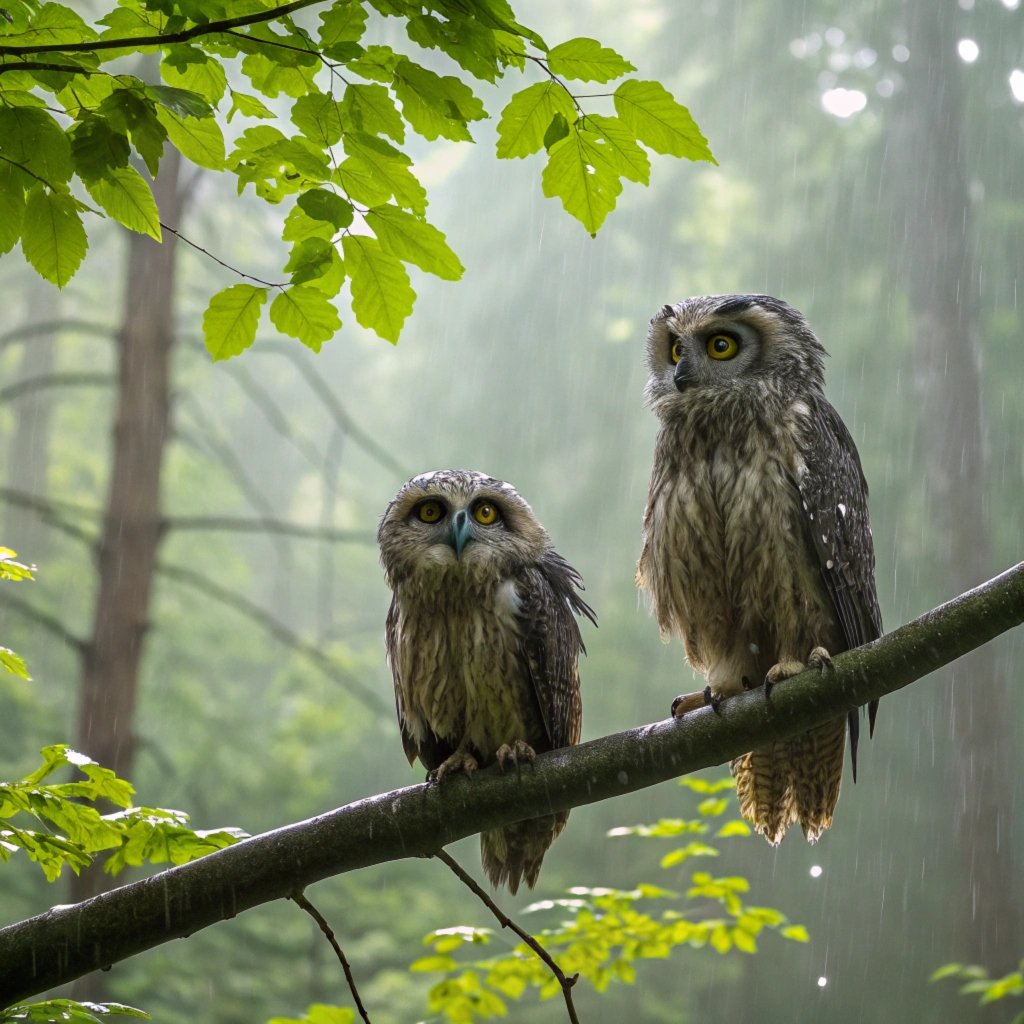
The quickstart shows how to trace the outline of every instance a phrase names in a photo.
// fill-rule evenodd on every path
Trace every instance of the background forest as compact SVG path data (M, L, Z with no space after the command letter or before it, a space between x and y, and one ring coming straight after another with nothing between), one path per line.
M1024 330L1018 293L1024 278L1024 15L1017 0L805 0L549 4L528 0L516 12L545 36L592 35L625 53L690 107L719 165L655 159L650 189L629 187L595 239L540 192L537 160L494 161L494 120L476 125L475 146L409 141L437 223L467 269L457 284L413 272L418 304L394 348L348 318L318 355L266 327L243 357L212 364L199 325L211 292L238 279L198 250L175 247L170 427L161 484L164 532L135 706L121 742L134 750L124 770L148 805L187 809L195 829L234 825L254 834L423 777L402 755L382 637L388 595L373 538L384 505L411 474L453 465L512 480L584 579L601 627L585 630L584 740L665 717L674 694L695 688L678 643L666 647L632 583L656 424L642 399L646 321L663 303L699 293L768 292L802 309L830 352L827 393L852 430L869 480L883 619L890 628L1018 561L1024 544ZM667 1021L718 1019L856 1024L1000 1017L927 978L951 959L1011 970L1024 952L1024 673L1024 639L1018 629L931 682L883 700L874 740L863 743L857 787L847 776L834 828L813 848L793 833L775 852L755 838L725 840L715 874L747 876L750 902L778 908L810 931L807 944L765 936L756 955L684 949L638 966L635 984L576 993L581 1019ZM34 682L0 674L0 778L27 774L43 745L67 740L105 764L115 755L91 748L80 710L89 672L78 643L92 631L117 382L118 331L170 281L167 267L140 262L123 230L109 222L94 231L86 263L61 293L12 253L0 261L5 312L0 348L0 541L40 567L37 582L0 592L1 639L27 658ZM116 966L105 980L107 997L148 1009L157 1021L231 1024L299 1014L313 1001L349 1005L343 977L314 924L290 904L273 904ZM337 930L375 1022L425 1020L431 975L408 972L432 928L494 922L442 864L412 859L329 879L308 892ZM634 796L579 808L548 855L536 892L500 900L510 913L578 886L690 885L693 862L661 870L657 840L605 836L612 827L692 814L693 794L666 784ZM180 213L162 219L246 274L274 277L286 210L235 194L233 179L182 166ZM18 857L0 869L2 925L69 898ZM558 999L512 1011L537 1022L565 1019ZM475 838L454 851L476 873ZM502 95L482 90L489 111Z

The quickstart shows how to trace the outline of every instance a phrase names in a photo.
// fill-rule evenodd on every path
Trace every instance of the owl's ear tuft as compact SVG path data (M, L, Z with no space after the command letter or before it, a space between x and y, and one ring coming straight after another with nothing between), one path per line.
M665 304L661 309L651 320L651 324L667 319L675 315L675 307L670 304Z

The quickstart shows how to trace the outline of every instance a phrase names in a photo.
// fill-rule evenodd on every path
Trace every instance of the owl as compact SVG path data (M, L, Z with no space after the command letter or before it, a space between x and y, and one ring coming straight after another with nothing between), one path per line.
M636 584L648 591L663 638L680 635L690 664L708 680L704 692L675 698L675 716L762 684L769 699L771 686L811 665L828 675L832 655L863 644L881 635L865 480L856 447L841 417L824 397L824 349L800 312L779 299L764 295L699 296L664 308L651 320L646 349L649 377L644 395L660 422L643 530ZM786 741L768 743L732 761L741 812L774 847L797 820L813 844L831 823L840 788L847 722L855 782L859 722L857 708L848 714ZM870 728L874 728L877 701L869 706Z
M393 596L386 622L386 643L403 745L410 764L418 757L433 780L497 763L503 769L532 761L536 753L578 743L582 712L577 660L584 647L576 615L584 615L596 624L594 612L580 597L582 578L558 553L530 507L512 485L478 472L442 470L418 475L406 483L386 508L378 531L381 559ZM481 862L494 888L505 883L514 895L522 880L534 887L546 851L567 822L567 810L481 833Z

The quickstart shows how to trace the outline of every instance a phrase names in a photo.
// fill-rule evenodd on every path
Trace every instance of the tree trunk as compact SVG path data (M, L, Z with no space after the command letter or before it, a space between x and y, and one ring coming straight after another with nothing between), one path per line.
M99 582L91 636L84 648L75 744L78 749L123 777L131 777L134 751L134 721L140 664L147 627L154 569L161 531L160 478L169 425L170 356L173 339L174 235L159 244L144 235L129 235L123 321L118 337L118 390L108 495L98 553ZM178 187L180 154L168 146L153 190L164 222L179 224L185 197ZM104 876L94 870L72 879L71 898L75 903L94 895L104 887Z
M974 259L974 234L967 165L963 80L950 10L932 0L911 0L907 7L910 58L905 67L904 116L895 120L890 146L900 165L905 235L902 274L906 282L915 340L913 356L919 411L918 448L927 489L924 507L930 510L937 567L945 589L961 589L985 578L993 564L991 531L988 516L988 470L982 401L978 274ZM981 649L959 664L947 681L953 761L952 819L947 830L963 883L951 891L951 957L989 965L996 974L1015 965L1024 944L1022 906L1011 897L1017 887L1011 850L1013 790L1020 776L1010 749L1010 705L1007 681L990 649Z

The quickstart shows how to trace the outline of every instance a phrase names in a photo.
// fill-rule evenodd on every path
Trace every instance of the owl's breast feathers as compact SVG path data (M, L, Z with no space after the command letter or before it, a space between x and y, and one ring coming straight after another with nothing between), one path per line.
M720 400L664 422L658 438L655 464L644 522L644 545L638 569L638 583L649 591L662 634L680 633L690 661L719 695L740 692L744 678L759 683L768 668L781 659L801 660L813 646L837 644L834 615L804 534L804 511L796 482L806 471L807 429L811 411L805 402L794 402L778 415L731 408L732 403Z
M577 742L581 715L576 660L582 645L569 594L559 593L541 568L528 567L495 584L466 575L456 566L443 579L407 580L396 589L388 619L388 641L404 748L411 763L417 756L429 770L435 768L461 743L468 741L479 764L493 764L495 752L503 744L523 740L538 752Z

